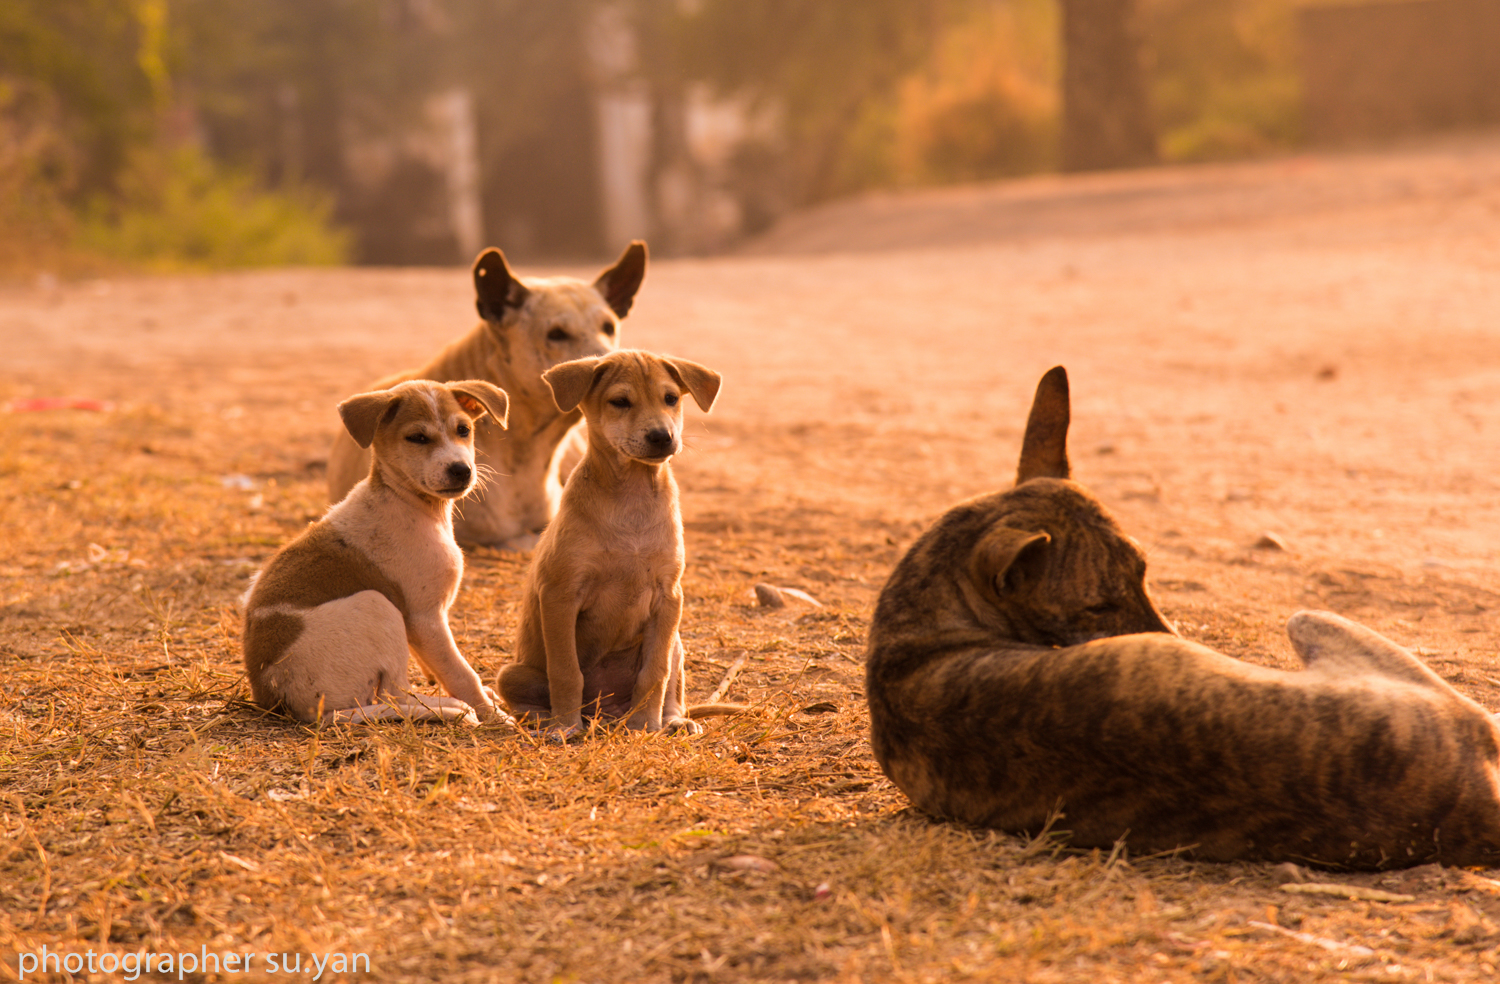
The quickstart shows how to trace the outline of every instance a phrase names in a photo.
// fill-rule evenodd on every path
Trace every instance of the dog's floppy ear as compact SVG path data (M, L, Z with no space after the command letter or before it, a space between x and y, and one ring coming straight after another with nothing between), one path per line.
M1036 477L1068 479L1071 473L1067 452L1067 435L1070 419L1070 404L1068 380L1064 367L1057 366L1047 372L1039 382L1028 420L1016 480L1017 485Z
M447 384L448 388L463 409L476 419L488 413L495 423L505 429L508 425L508 410L509 398L505 391L485 380L466 380Z
M1051 537L1048 533L1027 531L1005 526L997 526L988 531L975 547L971 561L971 571L976 581L990 585L997 594L1004 594L1039 576L1045 568Z
M600 357L586 357L558 364L545 372L542 377L552 390L556 405L564 412L572 411L582 402L596 381L602 366Z
M486 321L496 323L502 321L508 309L513 309L522 306L530 292L515 276L508 266L502 251L497 248L489 248L480 254L472 267L477 298L476 305L479 314Z
M703 411L709 412L721 387L721 375L703 366L686 360L664 357L663 361L669 372L679 384L690 393Z
M600 274L594 285L618 317L624 318L630 310L635 296L645 276L648 258L646 242L634 239L628 246L614 265Z
M373 442L377 427L383 417L396 409L400 401L399 395L385 390L354 395L339 404L337 409L347 430L361 448L368 448Z

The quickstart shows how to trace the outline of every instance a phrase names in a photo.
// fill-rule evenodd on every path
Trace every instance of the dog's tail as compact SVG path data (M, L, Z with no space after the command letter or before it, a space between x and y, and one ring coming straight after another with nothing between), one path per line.
M1341 676L1353 676L1375 674L1444 691L1453 689L1445 680L1409 651L1365 626L1330 612L1300 611L1292 616L1287 623L1287 632L1296 653L1309 670L1320 670Z
M742 713L750 709L750 705L723 703L708 703L689 706L687 710L687 717L694 720L707 717L728 716Z

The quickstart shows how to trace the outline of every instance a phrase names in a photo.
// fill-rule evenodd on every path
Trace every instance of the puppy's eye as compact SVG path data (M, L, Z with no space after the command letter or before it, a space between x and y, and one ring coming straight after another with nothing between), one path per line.
M548 341L555 342L562 342L570 340L570 336L567 331L559 327L554 327L548 331L547 336Z
M611 320L605 320L601 327L601 332L607 336L614 337L616 330L616 324Z
M466 438L470 435L471 429L468 424L460 423L457 427L456 431L458 436L462 438Z
M667 406L675 406L678 404L680 397L674 393L667 393L663 399Z
M430 443L430 438L424 433L414 433L406 436L406 440L411 443L419 445L424 445Z
M608 401L610 405L618 409L625 410L631 408L631 401L626 397L618 397Z

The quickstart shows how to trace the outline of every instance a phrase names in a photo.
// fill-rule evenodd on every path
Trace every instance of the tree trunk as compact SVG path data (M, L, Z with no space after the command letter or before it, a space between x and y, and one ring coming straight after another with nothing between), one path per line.
M1157 161L1155 137L1140 60L1140 43L1135 24L1135 0L1062 0L1062 26L1064 55L1062 161L1063 170L1075 171L1137 166Z

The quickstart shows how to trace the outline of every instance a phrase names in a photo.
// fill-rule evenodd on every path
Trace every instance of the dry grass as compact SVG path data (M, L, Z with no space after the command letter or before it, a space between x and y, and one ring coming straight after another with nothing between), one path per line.
M1412 892L1416 902L1385 904L1281 893L1271 868L1067 853L1053 837L1032 842L929 822L910 812L869 755L860 689L862 635L879 578L911 530L853 516L838 537L809 537L804 523L829 517L701 516L691 522L686 627L696 694L706 694L735 659L747 660L730 696L757 702L753 714L718 722L700 739L603 732L562 748L498 729L300 728L249 707L238 658L236 598L254 564L321 509L320 451L327 436L275 414L251 426L215 415L187 422L144 407L108 413L0 414L0 509L4 509L0 801L0 977L17 977L20 955L48 951L250 952L263 954L368 954L372 971L322 979L582 981L773 981L1485 979L1495 966L1500 883L1477 873L1435 870L1340 879ZM472 557L455 628L486 674L504 661L524 559L486 551ZM743 589L759 578L806 585L828 602L824 609L758 610ZM219 476L252 470L257 489L226 487ZM264 970L192 979L271 979Z
M1153 592L1187 635L1236 656L1288 664L1283 620L1300 606L1335 609L1414 647L1466 694L1500 707L1496 419L1500 421L1498 148L1483 151L1088 178L834 210L788 230L808 243L930 244L935 250L658 262L629 322L629 343L688 356L727 373L715 414L688 422L696 447L679 462L689 549L685 625L695 698L744 658L728 697L758 706L696 738L603 734L560 748L497 730L303 729L246 707L235 604L251 570L323 507L320 474L338 398L454 338L474 317L467 271L329 270L0 288L0 397L71 395L115 399L116 411L0 414L0 981L38 950L257 953L251 974L219 972L218 980L288 980L265 972L266 953L368 953L371 970L321 979L560 982L759 981L1483 981L1500 974L1500 884L1491 873L1434 869L1323 878L1414 897L1387 903L1281 892L1274 867L1093 854L925 821L881 776L867 749L861 643L877 589L906 543L947 504L1008 481L1036 376L1061 361L1074 381L1074 467L1149 551ZM524 560L485 551L471 557L454 627L466 654L488 676L507 660ZM807 589L825 608L765 612L748 597L758 580ZM1263 530L1277 533L1290 550L1254 549ZM254 478L251 490L220 483L238 472Z

